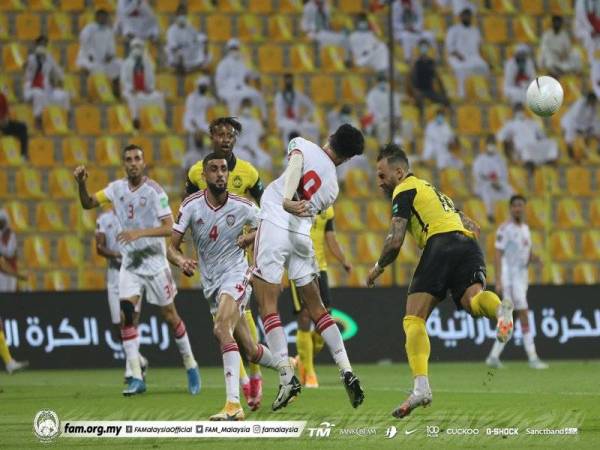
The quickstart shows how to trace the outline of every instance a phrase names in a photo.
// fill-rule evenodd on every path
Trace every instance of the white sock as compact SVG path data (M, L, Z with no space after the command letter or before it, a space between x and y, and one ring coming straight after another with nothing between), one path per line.
M495 340L491 351L489 356L492 358L499 359L500 356L506 344L498 341L499 340Z
M238 347L236 343L229 343L222 346L222 352L226 392L227 402L240 403L239 381L240 363L241 359Z
M130 364L128 359L126 359L125 362L125 377L131 377L132 375L131 365Z
M273 356L270 350L265 346L261 344L257 344L258 349L258 355L257 360L253 362L265 367L276 369Z
M429 387L428 377L423 375L420 375L415 377L414 382L414 391L420 393L425 393L430 391L430 385Z
M274 366L279 370L280 380L280 384L288 384L291 380L294 374L294 372L290 364L289 360L287 343L284 331L278 314L274 313L264 317L263 322L265 330L267 343L272 356Z
M176 343L182 357L184 365L186 369L190 369L196 367L197 365L192 352L191 347L188 336L186 330L184 322L180 321L178 325L176 326L174 334Z
M342 373L351 372L352 370L347 354L340 331L331 317L327 312L317 321L316 326L317 331L320 333L328 347L333 358Z
M531 331L523 332L523 345L529 360L537 360L538 358L533 338Z
M242 386L247 385L250 381L250 379L247 374L245 377L239 379L241 387Z
M138 379L142 380L140 361L138 345L139 347L139 341L137 328L133 326L128 326L121 329L122 343L125 354L130 368L132 377Z

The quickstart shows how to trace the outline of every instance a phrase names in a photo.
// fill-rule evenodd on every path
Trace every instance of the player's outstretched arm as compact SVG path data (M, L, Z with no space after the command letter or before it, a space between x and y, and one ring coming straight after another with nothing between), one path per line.
M385 239L383 249L380 257L373 267L369 272L366 283L368 287L373 287L376 279L384 272L384 268L396 259L402 246L406 232L408 223L408 219L394 216L391 223L389 232Z
M84 209L92 209L100 206L100 202L98 200L95 195L90 195L87 189L86 183L88 176L85 166L78 166L74 171L74 177L78 185L78 190L80 202Z
M172 231L171 238L167 247L167 258L170 263L181 269L184 274L189 277L193 276L197 265L196 261L190 258L186 258L181 249L181 244L183 240L183 234L176 231Z

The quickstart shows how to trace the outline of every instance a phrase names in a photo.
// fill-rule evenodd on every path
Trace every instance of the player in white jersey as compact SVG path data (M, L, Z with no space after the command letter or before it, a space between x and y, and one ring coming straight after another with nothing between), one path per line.
M510 218L497 229L495 247L496 251L495 256L496 279L495 284L496 291L504 298L512 300L523 334L523 344L529 360L530 367L537 369L545 369L549 366L540 360L536 352L532 333L529 327L527 294L528 284L528 266L533 261L539 262L539 258L532 253L532 241L529 227L525 222L525 211L526 199L520 195L513 195L509 201ZM499 357L506 344L496 341L486 361L487 365L496 368L502 367Z
M317 280L318 272L310 232L314 218L319 212L324 211L334 203L339 191L337 182L336 167L353 157L362 154L364 149L364 139L360 131L348 124L343 124L331 135L323 148L301 137L293 138L288 145L288 164L284 173L267 187L261 199L261 210L259 227L256 235L254 253L253 285L264 327L267 342L280 373L280 383L278 395L272 405L274 411L286 406L288 402L300 393L301 386L289 361L286 338L278 312L278 301L283 273L287 268L289 278L295 282L299 295L318 331L326 343L339 369L351 403L355 408L362 403L364 396L359 380L353 373L339 329L322 303Z
M210 420L244 420L244 413L240 401L240 386L238 382L241 359L238 344L242 347L249 361L269 367L275 368L269 348L254 342L243 314L251 293L250 279L251 274L243 249L254 241L254 232L244 235L245 225L256 230L259 210L254 203L228 192L227 185L229 171L227 161L222 155L211 153L203 159L203 177L208 188L188 196L182 203L173 230L168 252L169 261L183 270L185 275L193 276L197 265L196 261L183 255L180 248L186 230L190 229L199 260L204 296L208 300L214 320L214 333L219 342L222 352L226 391L226 405L220 412L212 416Z
M142 378L139 350L139 336L134 315L144 293L148 302L159 306L163 317L169 324L174 333L177 346L182 356L188 379L188 388L191 394L197 394L200 389L200 379L198 367L193 355L183 320L179 316L175 307L174 298L177 292L166 256L165 237L170 235L173 222L167 195L157 183L144 175L145 164L142 149L135 145L128 145L123 152L123 162L127 177L110 183L106 188L92 195L88 193L86 182L88 174L84 166L77 167L73 173L78 185L80 201L84 209L90 209L111 202L122 230L118 235L118 240L121 246L122 262L119 274L119 294L122 319L121 324L121 335L125 354L132 371L132 378L122 395L129 396L145 392L146 386Z

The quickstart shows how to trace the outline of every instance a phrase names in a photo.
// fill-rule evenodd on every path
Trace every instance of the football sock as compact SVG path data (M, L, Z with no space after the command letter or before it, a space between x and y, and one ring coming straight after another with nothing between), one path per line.
M332 356L338 367L342 373L351 372L352 370L347 354L340 331L335 322L327 312L315 323L318 332L320 333L329 349Z
M271 368L276 369L273 357L270 350L265 346L261 344L257 344L257 354L254 361L255 364L259 364L262 366ZM260 378L262 374L257 374L255 375L251 375L251 378Z
M490 353L490 357L492 358L499 359L500 356L506 344L499 341L498 340L494 340L494 344Z
M475 317L486 317L490 319L497 319L497 311L501 303L499 298L493 291L481 291L471 299L471 315Z
M538 358L536 351L532 333L529 329L523 331L523 345L529 360L537 360Z
M245 319L247 323L253 342L256 343L258 342L258 333L256 325L251 310L247 309L245 312ZM260 365L253 362L249 362L249 371L251 376L260 375L261 373Z
M244 361L241 358L240 361L239 375L240 379L239 380L242 385L246 384L249 382L249 378L245 368Z
M293 370L290 364L289 360L287 344L285 333L282 326L279 315L276 312L265 316L263 319L267 343L276 367L279 371L280 379L280 384L288 384L291 380L294 374Z
M131 377L132 375L131 365L128 359L126 359L125 364L125 377Z
M197 365L192 352L191 347L184 322L181 320L177 325L174 330L175 340L178 348L182 357L184 365L186 369L190 369L196 367Z
M312 332L298 329L296 336L296 343L299 357L304 367L306 373L311 375L314 374L314 366L313 357L314 359L313 347Z
M414 388L413 390L418 393L426 393L431 391L429 390L431 390L429 386L428 377L423 375L419 375L414 378Z
M311 333L312 338L313 342L313 356L318 354L323 348L325 344L324 340L320 334L315 330L311 331Z
M121 327L121 335L123 348L130 368L132 377L138 379L142 380L139 350L138 329L132 325Z
M6 342L5 335L3 331L0 331L0 357L3 361L6 366L12 359L8 346Z
M234 342L225 344L221 347L223 362L226 393L227 402L240 403L239 382L239 371L241 358L237 344Z
M428 377L428 361L430 354L430 342L427 333L424 319L413 315L404 316L403 325L406 337L406 342L405 347L408 359L409 365L411 369L413 377L422 376Z

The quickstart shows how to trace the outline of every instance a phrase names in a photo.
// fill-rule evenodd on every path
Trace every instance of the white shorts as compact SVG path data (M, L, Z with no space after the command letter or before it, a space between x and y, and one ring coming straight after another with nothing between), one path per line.
M232 297L238 305L240 315L243 314L250 298L252 290L250 282L251 273L249 269L245 272L241 272L237 271L229 272L223 275L219 288L213 291L212 294L204 292L209 303L211 315L215 316L217 312L221 296L226 294Z
M287 269L289 279L294 281L300 287L309 284L318 274L318 269L315 258L312 241L310 236L289 231L266 220L261 220L256 235L254 251L254 263L253 274L267 282L274 284L280 284L285 270Z
M515 310L527 310L528 306L527 297L528 283L526 278L520 277L509 278L508 276L503 276L502 285L503 290L502 294L504 298L510 299L513 302Z
M151 276L139 275L129 271L122 265L119 276L119 292L121 300L137 296L141 297L145 292L147 302L159 306L166 306L172 303L177 293L177 289L172 276L170 268L167 266L162 270ZM137 305L141 305L140 301Z
M111 321L114 324L120 324L121 317L120 316L120 308L119 285L119 275L120 271L115 268L109 268L106 275L107 279L107 292L109 308L110 309Z

